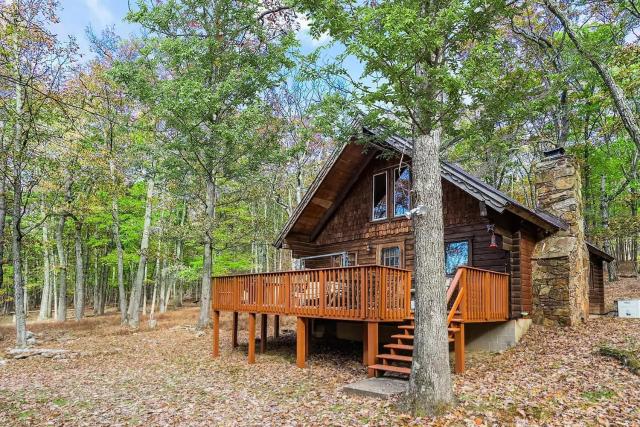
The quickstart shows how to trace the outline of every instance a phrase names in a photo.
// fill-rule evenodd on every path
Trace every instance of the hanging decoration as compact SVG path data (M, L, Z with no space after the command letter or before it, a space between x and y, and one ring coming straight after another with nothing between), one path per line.
M496 238L495 233L495 225L493 224L488 224L487 226L487 230L490 234L491 232L491 238L489 248L497 248Z

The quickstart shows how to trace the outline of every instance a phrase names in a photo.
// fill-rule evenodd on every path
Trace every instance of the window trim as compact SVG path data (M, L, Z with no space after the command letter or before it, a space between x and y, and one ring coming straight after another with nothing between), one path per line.
M445 253L444 254L444 259L445 273L446 277L452 277L455 275L455 271L453 274L449 275L446 274L446 245L449 243L454 243L467 242L469 250L468 251L468 263L464 265L472 268L473 264L473 247L472 238L459 238L455 239L445 239L444 244Z
M411 189L412 179L411 169L409 163L408 165L397 167L393 166L392 171L393 175L392 186L392 192L393 198L392 202L393 214L393 218L401 218L405 217L405 214L396 215L396 179L395 175L396 171L400 172L401 170L406 169L409 171L409 184ZM411 191L409 191L409 203L408 210L411 210Z
M376 260L375 264L378 265L383 266L381 258L383 249L388 248L398 247L400 251L399 259L400 257L400 262L398 267L390 267L393 268L405 268L405 246L404 241L397 241L393 242L390 242L378 244L376 248Z
M372 197L371 202L371 221L374 222L382 221L388 219L389 207L389 193L388 189L389 185L387 170L377 173L372 174L372 189L371 193ZM385 203L385 217L375 218L375 178L380 175L384 175L385 179L385 186L384 184L385 191L385 195L384 199Z

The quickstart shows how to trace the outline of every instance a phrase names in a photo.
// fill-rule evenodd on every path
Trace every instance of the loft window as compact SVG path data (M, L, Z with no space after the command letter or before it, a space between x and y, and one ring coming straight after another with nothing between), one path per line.
M387 176L386 172L382 172L373 176L373 208L372 219L375 220L385 219L387 216Z
M395 169L394 170L394 217L402 216L410 210L410 181L411 177L409 167L404 167Z
M454 275L459 266L469 265L469 240L464 240L460 241L445 242L445 271L446 275L450 276Z
M385 247L380 250L380 264L384 266L396 267L400 267L401 261L401 250L399 246L391 246L389 247Z

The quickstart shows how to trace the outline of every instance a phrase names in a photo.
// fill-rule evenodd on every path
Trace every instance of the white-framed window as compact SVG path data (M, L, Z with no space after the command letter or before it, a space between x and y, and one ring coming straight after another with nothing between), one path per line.
M410 167L406 166L401 168L394 168L394 191L393 195L394 199L394 217L404 216L410 209L410 200L411 178Z
M372 212L372 220L381 220L387 218L387 171L373 175L372 192L373 201Z
M380 264L384 266L395 267L401 267L401 250L400 246L388 246L386 247L382 247L380 251Z

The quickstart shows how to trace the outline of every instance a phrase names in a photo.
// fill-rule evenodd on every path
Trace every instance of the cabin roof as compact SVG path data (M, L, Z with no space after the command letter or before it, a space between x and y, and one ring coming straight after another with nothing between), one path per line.
M367 137L371 139L369 146L363 146L352 141L342 145L335 150L320 171L307 192L283 228L274 245L281 248L285 238L298 235L310 237L311 241L318 234L342 201L364 169L379 150L390 150L411 158L413 147L413 142L397 135L391 135L379 129L363 127L361 137ZM528 208L504 193L470 174L457 165L449 162L441 161L441 175L443 179L459 188L499 213L507 211L549 232L568 228L567 224L561 219L542 210ZM589 243L590 251L606 260L612 257Z

